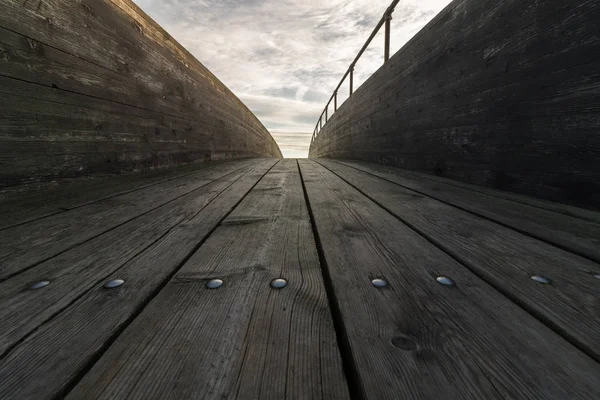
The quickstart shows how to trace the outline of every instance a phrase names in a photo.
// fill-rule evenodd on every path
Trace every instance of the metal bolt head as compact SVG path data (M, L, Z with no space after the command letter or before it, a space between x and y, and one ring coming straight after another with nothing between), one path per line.
M106 282L103 286L108 289L115 288L121 286L123 283L124 285L124 280L120 279L113 279L115 280L110 280Z
M379 278L375 278L371 280L372 285L377 288L382 288L387 286L388 284L388 283L385 279Z
M224 282L222 279L213 279L209 281L208 281L206 285L207 288L210 289L214 289L218 288L222 286Z
M50 284L50 281L44 280L35 283L30 286L30 289L34 289L33 290L42 288Z
M287 280L286 280L282 278L279 278L272 280L270 284L272 288L279 289L284 288L288 284Z
M454 286L455 284L455 282L451 278L444 276L438 276L436 279L438 283L448 286Z
M548 278L540 275L535 275L531 276L531 279L539 283L544 284L550 284L551 282L552 281Z

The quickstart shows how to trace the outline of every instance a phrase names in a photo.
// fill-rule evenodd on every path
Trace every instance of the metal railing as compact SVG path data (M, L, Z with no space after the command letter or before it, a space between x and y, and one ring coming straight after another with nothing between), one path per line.
M332 101L334 105L334 114L337 110L337 97L338 91L348 76L349 78L349 99L353 93L353 78L355 65L372 41L383 25L385 24L384 62L384 63L389 60L390 52L390 28L392 16L396 6L400 0L394 0L387 9L371 34L353 61L332 94L317 122L316 126L311 139L311 144L325 123L326 124L328 120L328 109Z

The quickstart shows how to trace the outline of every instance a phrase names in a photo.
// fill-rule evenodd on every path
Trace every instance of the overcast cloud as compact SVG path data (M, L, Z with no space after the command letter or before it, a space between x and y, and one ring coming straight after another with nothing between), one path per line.
M307 157L311 135L317 119L336 85L392 0L135 0L138 5L154 19L208 68L250 108L273 135L286 157ZM397 7L392 20L391 50L393 54L451 1L449 0L403 0ZM383 33L381 31L357 65L355 73L356 88L381 65L383 56ZM341 97L338 105L346 98Z

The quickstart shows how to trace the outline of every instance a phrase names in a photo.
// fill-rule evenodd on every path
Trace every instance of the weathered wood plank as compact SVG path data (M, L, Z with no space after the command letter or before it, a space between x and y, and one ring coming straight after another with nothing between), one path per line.
M335 336L297 166L296 160L284 160L267 175L209 238L100 360L71 393L69 398L110 398L127 396L130 392L139 398L244 398L279 399L285 398L316 399L348 398ZM205 283L210 278L223 278L225 285L217 290L206 290ZM270 289L269 281L279 277L287 278L289 285L281 290Z
M575 2L522 0L490 1L463 0L453 2L367 81L331 117L312 145L310 157L353 158L437 174L472 183L597 209L600 203L599 172L596 161L600 153L598 104L600 38L596 33L596 22L600 9L596 0L579 0Z
M83 273L88 275L93 287L66 309L46 323L9 352L0 362L0 398L60 398L96 360L121 332L141 311L222 220L276 162L276 160L264 162L219 194L217 198L207 204L196 204L194 198L186 207L197 212L188 215L154 244L122 265L110 268L110 258L119 257L114 254L106 254L105 274L95 274L94 269L87 265ZM125 284L117 289L109 290L102 288L103 281L117 278L125 280ZM64 282L65 285L75 285L80 281L75 271L70 271ZM174 346L186 351L187 346L177 342ZM174 315L182 310L176 308L168 311Z
M364 163L359 163L343 159L341 163L384 179L406 188L470 212L573 252L600 263L600 213L582 211L581 215L584 219L513 201L501 197L490 195L492 191L476 192L450 183L427 179L423 173L416 177L399 169ZM563 212L576 214L578 210L573 207L564 206Z
M81 207L102 200L138 190L191 174L201 169L228 161L212 161L208 163L202 163L177 166L179 167L152 170L130 175L94 177L89 179L55 182L39 184L35 187L28 187L25 193L20 190L7 190L0 192L0 231L12 226L26 223L58 213Z
M125 171L222 157L235 158L247 156L280 157L281 153L272 137L244 104L201 64L153 21L129 1L94 1L46 0L25 2L9 1L0 2L0 63L3 79L31 85L43 93L51 89L59 103L71 102L75 96L79 100L72 108L32 101L19 108L1 106L8 126L0 125L0 138L13 141L21 137L42 142L59 142L63 155L55 157L39 155L35 163L14 163L29 153L31 144L21 143L13 149L15 159L2 158L3 172L17 169L18 173L2 175L2 181L10 179L10 184L28 184L32 181L71 177L75 167L68 162L62 164L60 160L78 159L83 168L78 176L106 172L107 164L101 157L120 160L107 168ZM104 140L112 137L114 147L92 145L93 140ZM91 151L82 153L81 147L68 142L85 141ZM123 114L143 114L143 119L119 116L119 108ZM97 109L99 103L101 108L113 107L117 112L103 113ZM38 112L36 106L47 108L49 112ZM86 157L90 152L95 154L90 161ZM16 98L7 99L10 105Z
M575 398L585 399L599 397L600 365L503 296L460 264L332 173L316 163L307 160L299 163L321 246L359 377L364 388L364 397L376 399L419 398ZM372 286L369 279L383 277L390 285L380 290ZM449 276L457 283L454 287L443 286L435 280L439 276Z
M31 267L35 264L55 256L92 238L113 229L122 224L191 192L225 175L257 161L245 160L222 164L207 168L190 175L158 185L112 198L37 221L4 230L0 240L0 279L5 279Z
M0 355L21 340L44 322L59 312L85 293L99 281L145 250L166 235L173 227L190 219L224 191L254 168L264 172L265 166L273 166L274 160L257 163L243 168L210 183L198 190L194 191L112 230L0 283ZM27 289L33 282L49 280L51 285L43 290L31 291Z
M356 169L332 161L318 160L321 164L350 184L459 261L480 277L517 303L531 312L597 360L600 360L600 345L596 339L600 330L600 315L597 310L600 305L600 286L591 272L600 271L600 265L461 210ZM542 285L531 279L531 275L541 275L552 280L552 285Z

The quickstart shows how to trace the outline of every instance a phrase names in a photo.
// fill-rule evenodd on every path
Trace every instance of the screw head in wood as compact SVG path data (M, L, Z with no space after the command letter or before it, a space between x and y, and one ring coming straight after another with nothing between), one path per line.
M33 290L42 288L50 284L50 281L44 280L35 283L30 286L30 289L34 289Z
M108 289L115 288L121 286L123 283L124 285L124 280L120 279L113 279L115 280L110 280L106 282L103 286Z
M222 279L213 279L209 281L208 281L206 285L207 288L210 289L214 289L218 288L222 286L224 282Z
M531 276L531 279L539 283L544 284L550 284L551 282L552 281L548 278L540 275L535 275Z
M455 284L455 282L451 278L444 276L438 276L436 279L438 283L448 286L454 286Z
M279 278L272 280L270 284L272 288L279 289L284 288L288 284L287 280L286 280L282 278Z
M388 284L388 282L384 279L380 278L376 278L371 280L372 285L377 288L382 288L387 286Z

